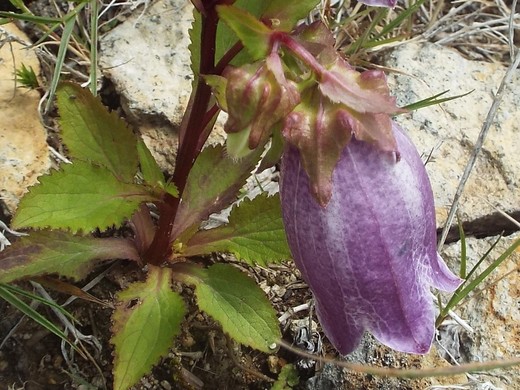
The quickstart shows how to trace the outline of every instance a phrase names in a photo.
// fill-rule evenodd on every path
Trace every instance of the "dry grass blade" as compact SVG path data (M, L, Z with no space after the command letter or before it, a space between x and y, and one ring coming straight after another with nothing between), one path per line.
M482 0L480 1L468 1L438 2L435 10L427 10L423 8L422 12L424 17L428 22L422 35L424 39L436 42L436 43L453 47L464 53L472 59L480 59L494 61L503 61L509 51L509 46L513 39L512 31L520 26L520 16L514 13L515 5L508 6L505 2L500 0L496 1Z
M391 368L377 367L337 360L332 358L322 357L315 355L294 346L282 340L278 345L302 357L338 366L354 372L372 375L391 377L410 378L444 377L473 372L478 371L486 371L520 365L520 357L507 359L476 363L463 364L455 366L432 368L408 369Z

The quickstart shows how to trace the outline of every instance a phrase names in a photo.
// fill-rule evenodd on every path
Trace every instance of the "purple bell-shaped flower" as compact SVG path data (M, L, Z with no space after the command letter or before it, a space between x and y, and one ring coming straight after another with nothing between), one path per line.
M427 353L433 343L435 312L430 287L453 292L462 281L451 272L437 253L435 215L432 189L423 163L415 147L399 126L393 123L392 127L400 157L394 152L384 151L370 143L352 139L343 150L332 176L332 195L327 205L322 207L311 192L308 176L303 168L298 150L288 144L282 160L280 190L285 228L294 260L315 296L317 313L325 333L341 354L348 354L357 347L365 330L370 332L382 343L398 351L421 354Z

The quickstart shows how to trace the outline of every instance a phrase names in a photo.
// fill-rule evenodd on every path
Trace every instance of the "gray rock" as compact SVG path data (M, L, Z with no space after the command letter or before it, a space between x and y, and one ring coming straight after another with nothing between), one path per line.
M519 356L520 352L520 282L520 253L518 248L512 254L469 295L467 299L463 300L454 310L472 328L473 332L468 331L453 322L441 327L441 344L446 348L445 357L453 356L458 362L473 362L478 361L501 360ZM520 368L516 366L506 370L493 371L486 375L476 376L483 382L489 381L502 388L520 389ZM467 238L468 273L499 237L489 237L485 239ZM497 245L478 269L477 276L516 241L520 239L520 233L510 236L501 238ZM458 269L460 262L460 243L454 243L445 248L443 256L454 269Z
M408 43L399 47L387 56L385 65L401 72L390 75L389 80L393 94L397 96L398 102L403 106L447 90L453 96L474 90L470 95L435 106L424 108L407 115L401 115L397 119L408 132L425 158L431 154L427 167L431 179L436 201L439 227L444 224L459 181L492 102L495 93L506 70L503 65L466 60L455 50L428 43ZM509 87L485 142L481 154L466 186L459 208L463 222L474 221L495 213L494 205L508 212L520 211L520 160L518 156L520 149L520 90L513 87L520 84L520 71L517 70Z
M177 130L190 97L193 76L190 67L190 54L188 48L190 41L188 32L193 20L193 7L190 1L176 0L158 0L149 6L143 14L135 13L122 23L101 38L99 60L104 75L112 81L121 97L122 105L129 121L138 128L145 142L163 170L173 172L177 147ZM224 141L222 126L218 126L210 137L209 143L218 143Z
M142 15L137 12L101 38L99 59L104 75L113 81L122 97L125 111L141 120L146 116L161 117L177 124L190 97L192 76L188 46L190 42L188 32L191 25L193 8L190 2L178 0L160 0L150 5Z

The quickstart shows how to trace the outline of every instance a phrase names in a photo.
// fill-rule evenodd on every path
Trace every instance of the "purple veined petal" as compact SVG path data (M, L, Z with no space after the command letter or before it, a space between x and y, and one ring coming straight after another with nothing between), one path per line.
M397 0L357 0L360 2L367 5L374 6L385 7L394 8L397 2Z
M413 144L397 125L392 124L401 158L397 163L395 153L382 152L368 143L352 140L344 150L333 174L333 196L326 208L320 207L310 193L308 178L301 165L298 151L294 148L286 150L282 162L280 190L284 221L288 240L295 262L314 293L318 315L326 335L341 354L348 354L356 348L365 330L369 331L382 343L394 349L405 352L423 354L429 351L434 335L434 307L430 290L431 286L453 292L462 281L452 274L437 254L435 220L432 189L423 164Z

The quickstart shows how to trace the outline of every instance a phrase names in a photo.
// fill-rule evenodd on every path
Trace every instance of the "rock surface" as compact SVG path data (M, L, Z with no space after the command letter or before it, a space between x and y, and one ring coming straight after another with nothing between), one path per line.
M427 167L431 179L436 201L438 226L443 226L458 184L498 88L506 70L503 65L467 60L454 50L428 43L406 43L387 55L385 65L401 72L390 75L389 80L393 92L401 107L447 90L449 95L457 95L474 91L465 97L415 111L410 114L401 115L397 119L408 132L425 158L431 154ZM520 85L520 70L516 70L513 79L507 88L502 102L473 171L467 183L459 208L463 222L471 222L496 213L493 205L507 212L518 212L520 208L520 159L518 155L520 148L520 90L514 87Z
M190 98L192 77L188 47L190 43L188 32L193 20L193 7L189 1L177 0L158 0L149 6L143 14L136 12L127 20L102 37L100 44L100 65L105 76L112 81L121 97L123 108L128 116L128 120L139 128L145 142L163 170L172 172L177 144L176 130L182 120L182 116ZM210 143L224 142L223 131L220 126L211 136Z
M441 328L442 344L451 355L460 363L465 362L501 360L520 356L520 248L517 248L503 263L454 310L475 332L470 332L455 323ZM517 366L506 370L495 370L486 375L475 375L483 382L488 381L501 388L520 389L520 367ZM468 263L467 267L468 273L496 241L499 237L489 237L485 239L468 238L466 243ZM478 269L477 275L485 269L516 241L520 240L520 232L510 236L501 238L497 245ZM454 270L459 266L461 249L459 243L455 243L445 248L444 257Z
M33 51L25 49L25 45L12 40L11 44L6 43L0 50L0 207L4 208L3 212L7 214L13 213L22 195L26 192L27 188L37 182L37 178L48 170L50 166L50 158L46 138L46 132L41 123L38 114L38 105L40 98L39 92L20 88L15 89L15 67L20 68L22 63L28 68L32 67L38 76L40 68L39 62ZM30 42L27 36L12 24L0 26L0 38L13 37L22 42Z

